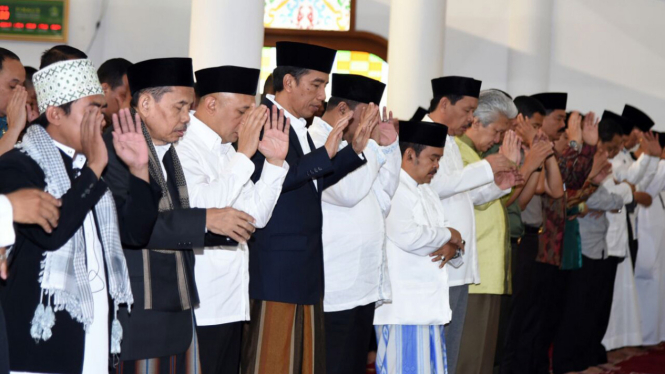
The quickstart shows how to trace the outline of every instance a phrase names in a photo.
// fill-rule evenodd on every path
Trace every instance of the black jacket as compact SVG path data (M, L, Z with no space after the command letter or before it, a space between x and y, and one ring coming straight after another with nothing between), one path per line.
M305 156L296 133L292 128L289 134L289 148L286 160L290 166L283 185L283 189L269 221L265 228L257 230L249 242L250 252L250 298L296 304L312 305L321 302L323 295L323 282L322 216L321 199L322 191L365 163L355 152L352 147L346 147L330 160L325 147L316 149L308 134L307 137L311 152ZM252 179L255 183L260 177L265 157L258 151L252 158L256 167ZM264 99L263 103L270 108L274 105L270 100ZM312 180L317 180L318 190L314 186Z
M48 234L38 225L15 225L17 237L11 255L8 279L2 288L2 299L5 315L9 344L11 370L18 371L60 373L80 373L82 369L85 337L83 325L73 320L66 311L55 312L56 322L49 340L35 343L30 334L30 324L41 295L39 280L40 265L44 251L56 250L66 243L82 225L85 218L108 188L104 180L98 180L93 171L86 166L82 169L79 178L73 179L72 159L61 152L66 168L72 180L72 187L62 198L59 224L52 234ZM156 201L148 184L133 176L129 182L130 197L122 201L116 199L121 240L139 246L146 242L155 219ZM28 187L45 189L45 175L36 162L15 148L0 158L0 193L4 194ZM148 209L134 209L138 204Z
M154 249L183 250L186 267L186 275L192 307L198 304L198 297L194 277L194 254L192 249L210 245L216 245L233 243L228 238L206 233L206 209L181 209L177 189L174 185L175 177L171 168L167 167L168 182L175 210L157 213L157 218L148 243L143 246L134 246L129 243L123 243L131 280L134 303L129 314L126 308L121 308L118 316L124 330L120 360L133 360L162 357L185 352L191 344L193 333L193 314L191 309L181 310L174 256L151 251L149 256L150 266L153 281L151 287L154 302L153 309L145 310L144 305L144 275L143 248ZM123 200L131 197L129 169L117 156L112 145L112 134L108 132L103 136L109 151L109 162L104 174L104 179L117 200ZM161 196L161 189L157 182L151 179L151 187L158 200Z

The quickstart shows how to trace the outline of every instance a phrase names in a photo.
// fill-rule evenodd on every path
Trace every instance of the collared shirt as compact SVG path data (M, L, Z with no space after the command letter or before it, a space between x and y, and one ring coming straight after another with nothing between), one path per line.
M109 339L108 322L109 313L108 294L106 284L107 283L104 262L104 257L95 222L93 212L89 211L83 223L84 238L86 250L86 262L90 287L93 295L93 323L86 329L85 340L85 350L82 374L100 373L108 370ZM54 140L54 144L68 156L73 158L73 169L80 169L85 165L86 159L83 154L76 154L75 150Z
M173 144L169 143L162 145L155 145L153 142L153 145L157 154L160 164L164 178L164 181L167 181L168 176L165 168L163 159L166 154L170 149L172 145Z
M479 271L476 246L476 232L474 214L474 203L471 191L479 187L485 187L494 181L494 176L489 162L485 160L464 166L459 148L453 137L448 136L445 144L443 157L440 163L440 167L430 184L432 188L439 196L446 212L454 212L455 218L452 227L459 231L466 243L463 258L463 264L458 268L451 268L449 272L450 276L449 283L451 287L473 283L477 284L481 281ZM428 115L422 121L433 122Z
M386 246L390 281L392 289L392 302L388 302L376 307L374 325L394 324L403 325L442 325L448 323L451 317L448 295L448 273L452 266L444 266L441 270L438 263L433 263L428 255L439 249L449 241L451 236L443 206L437 195L428 184L419 185L403 168L400 173L400 182L392 202L392 208L386 220L387 242Z
M12 245L15 241L15 234L13 224L13 209L11 203L8 198L4 195L0 195L0 247L6 247Z
M255 218L257 228L263 228L269 220L282 188L288 169L286 161L281 168L265 161L260 179L255 184L250 179L255 169L254 165L246 155L235 151L230 143L223 143L223 139L191 112L188 130L184 137L177 143L176 148L186 178L191 206L201 208L217 208L232 207L245 212ZM195 276L201 305L195 310L198 324L204 326L249 320L249 255L247 246L243 244L236 246L224 246L196 249Z
M609 222L604 214L599 217L589 215L584 216L586 217L578 218L583 255L592 259L607 259L608 255L606 238ZM588 199L586 203L590 210L609 211L621 209L624 205L624 198L620 195L611 193L604 186L600 186Z
M292 114L283 108L276 100L274 95L269 94L265 96L269 100L279 109L285 110L284 111L285 118L290 118L290 127L296 134L303 152L305 155L311 152L310 146L307 138L308 132L306 127L307 123L306 119L296 117ZM318 184L316 180L312 180L312 182L318 190Z
M390 210L391 200L399 183L399 177L401 166L401 154L397 141L386 147L381 147L374 140L370 140L364 153L367 163L346 176L322 193L323 224L322 235L323 244L325 284L324 311L329 312L347 310L374 302L390 299L390 289L385 252L385 218ZM315 117L308 131L316 147L320 147L324 145L333 128L321 118ZM339 146L340 150L349 145L343 140Z
M481 205L475 205L474 210L477 243L476 244L481 281L480 285L469 285L469 293L482 294L507 294L511 293L510 262L510 239L506 209L502 199L496 199ZM470 164L481 160L480 155L470 138L466 134L456 138L464 165Z

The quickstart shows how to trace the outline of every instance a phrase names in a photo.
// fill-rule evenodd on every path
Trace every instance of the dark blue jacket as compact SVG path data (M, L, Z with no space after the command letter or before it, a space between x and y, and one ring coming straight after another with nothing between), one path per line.
M265 228L257 230L249 242L250 262L250 298L255 299L305 305L312 305L322 301L324 288L323 263L321 194L324 189L335 184L342 178L366 162L356 154L352 147L346 147L330 160L325 147L316 149L308 134L308 139L311 153L304 155L296 133L291 129L289 135L289 150L286 158L289 168L281 193L270 220ZM252 179L255 183L259 178L266 158L258 151L252 158L256 167ZM263 103L270 108L274 105L270 100L264 99ZM318 182L318 191L313 184L313 180Z

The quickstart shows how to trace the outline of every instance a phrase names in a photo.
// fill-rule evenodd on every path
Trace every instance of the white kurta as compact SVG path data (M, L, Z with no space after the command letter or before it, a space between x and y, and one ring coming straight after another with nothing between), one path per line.
M444 155L440 163L440 168L430 184L432 188L439 196L443 204L444 210L455 217L454 225L466 242L463 263L459 268L449 268L449 283L450 287L481 282L477 254L474 209L474 201L485 203L492 200L483 201L494 194L483 193L483 191L497 191L494 187L494 176L490 164L485 160L471 164L464 167L460 151L453 137L448 136L445 144ZM483 188L472 195L471 191L479 187ZM433 122L427 115L422 121Z
M614 289L612 307L608 327L602 342L606 349L610 350L628 346L638 346L642 344L639 308L631 259L629 253L629 241L626 208L617 213L605 212L609 223L606 239L608 255L625 258L623 262L618 265ZM633 200L632 191L627 181L638 181L643 178L651 164L651 158L642 157L635 163L627 152L622 152L613 159L613 175L607 178L603 185L609 192L617 194L624 198L624 204L630 204ZM621 180L627 180L620 183L614 183Z
M639 206L637 210L637 229L639 241L639 246L635 269L635 278L642 323L642 337L644 345L653 345L665 340L665 274L665 255L662 250L665 246L665 231L662 226L665 221L665 199L662 192L665 188L665 161L661 160L653 180L643 190L653 197L652 205L647 208Z
M346 310L376 302L390 299L390 288L385 251L385 218L390 210L390 203L399 183L399 175L401 168L401 155L397 140L389 146L381 147L374 140L370 140L364 154L367 162L324 191L322 195L323 226L322 231L325 283L324 312L333 312ZM315 117L308 130L316 147L323 147L333 128L319 117ZM340 149L348 146L347 141L341 141Z
M450 321L452 312L449 304L448 265L439 270L439 263L434 263L428 255L439 249L450 240L451 234L448 228L443 206L434 191L426 184L420 185L402 169L400 175L400 182L392 202L392 208L386 220L387 239L386 248L390 280L392 289L392 301L384 303L375 309L374 325L444 325Z
M274 207L281 192L282 185L288 169L287 162L281 168L265 161L260 179L254 184L250 179L254 171L254 164L243 154L237 153L229 143L224 144L219 136L191 113L191 120L187 133L176 146L179 158L186 178L191 206L199 208L217 208L232 207L245 212L254 217L258 228L265 227L271 216ZM198 325L207 326L249 320L249 255L247 246L243 244L236 246L224 246L196 249L195 275L200 301L199 307L195 311Z
M13 224L13 209L11 204L8 198L4 195L0 195L0 247L6 247L12 245L15 241L15 234Z

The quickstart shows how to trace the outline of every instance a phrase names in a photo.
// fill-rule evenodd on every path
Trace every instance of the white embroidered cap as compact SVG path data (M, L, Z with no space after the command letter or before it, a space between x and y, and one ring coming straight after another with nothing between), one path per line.
M33 84L35 88L40 116L44 113L49 106L59 106L79 99L85 97L99 94L103 95L103 90L100 83L93 62L87 59L80 59L76 60L68 60L55 63L44 68L36 72L33 77Z

